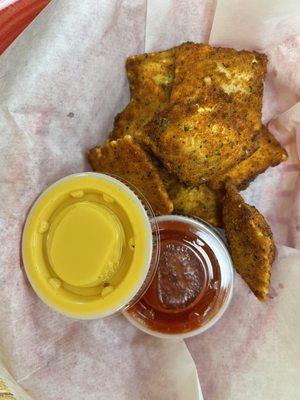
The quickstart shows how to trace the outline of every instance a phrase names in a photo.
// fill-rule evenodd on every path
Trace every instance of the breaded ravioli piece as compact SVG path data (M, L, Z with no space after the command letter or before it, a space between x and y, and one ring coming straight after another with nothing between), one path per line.
M131 98L139 101L143 101L147 103L147 98L154 97L163 100L170 97L170 92L174 76L175 47L171 49L159 52L148 53L131 56L127 59L126 66L127 75L129 82Z
M166 51L137 55L128 58L126 64L126 68L131 94L131 100L124 110L115 117L114 128L109 139L116 139L128 134L136 138L139 143L140 128L150 121L156 111L163 110L169 101L174 75L174 48Z
M240 190L246 189L251 182L260 174L264 172L267 168L276 166L287 159L287 152L269 131L265 126L263 126L258 141L258 149L248 158L239 163L218 179L211 182L211 187L216 190L222 189L226 180L230 179L231 183L235 185Z
M222 206L220 194L211 189L206 185L204 184L197 187L186 186L180 182L178 182L169 188L168 193L173 202L175 214L182 214L187 216L200 218L216 227L222 227Z
M130 135L139 143L144 147L142 139L143 135L142 127L151 120L156 111L159 106L156 102L152 101L147 107L142 103L135 100L131 100L124 110L115 117L114 128L109 137L110 140L116 140L126 135Z
M169 172L174 174L184 183L194 186L208 182L227 171L233 166L253 153L257 147L256 139L257 133L250 129L246 122L234 110L230 110L226 103L219 106L212 101L204 105L175 103L171 105L164 111L156 115L143 129L143 139L145 146L149 147L155 156L160 159Z
M131 136L127 135L118 140L109 142L101 146L91 149L88 154L88 158L94 170L100 172L115 175L136 186L144 195L151 205L156 214L168 214L173 212L173 205L170 199L156 168L142 148L138 144L134 142Z
M213 94L220 102L224 101L232 105L232 109L236 109L241 115L245 114L248 121L252 123L254 129L259 130L261 126L261 117L263 86L263 80L266 72L267 56L256 52L244 51L238 51L234 49L228 48L213 47L209 45L189 43L184 43L176 49L175 60L175 75L171 97L171 101L180 101L205 103Z
M202 219L217 227L222 227L222 194L209 188L208 186L204 184L197 187L188 186L182 183L173 175L168 172L161 164L158 160L151 156L153 162L157 169L171 200L172 200L174 207L174 213L192 217L197 217Z
M226 193L223 206L223 219L225 230L229 245L233 263L237 271L245 281L259 300L264 300L268 297L271 269L275 256L275 246L270 228L266 221L256 208L245 203L235 187L230 183L226 183Z

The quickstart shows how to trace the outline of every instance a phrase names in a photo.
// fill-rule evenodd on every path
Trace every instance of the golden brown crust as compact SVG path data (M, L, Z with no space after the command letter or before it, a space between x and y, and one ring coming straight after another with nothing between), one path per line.
M174 206L174 213L192 217L197 217L202 219L217 227L222 227L222 194L209 188L208 186L204 184L197 187L188 186L182 183L173 175L168 172L161 164L158 160L151 156L152 161L155 165Z
M251 182L260 174L264 172L267 168L276 166L287 159L287 153L273 135L269 132L267 128L263 126L258 141L258 148L250 157L239 163L218 179L211 182L211 187L216 190L222 189L226 180L230 179L232 184L236 186L240 190L246 189Z
M261 115L263 88L263 81L266 71L267 59L266 55L247 51L239 51L229 48L212 47L204 44L184 43L176 49L175 58L175 77L171 97L171 101L180 101L204 103L213 96L232 105L232 109L236 109L240 115L245 115L248 122L250 122L255 130L259 130L261 126Z
M135 138L138 143L142 144L140 137L142 134L141 129L147 122L151 120L156 111L158 106L152 102L146 109L144 104L138 102L134 100L131 100L124 110L115 117L114 128L109 137L110 140L117 140L125 135L129 135Z
M127 181L137 187L145 196L151 205L156 214L168 214L173 212L173 205L170 199L156 168L152 163L148 156L138 144L134 142L131 136L127 135L116 141L112 141L101 146L91 149L88 154L88 158L94 170L100 172L115 175Z
M129 105L115 118L115 128L110 137L115 139L126 134L132 135L144 148L151 149L157 156L162 158L160 152L156 150L161 145L152 142L151 137L157 142L160 135L156 135L157 120L165 119L163 110L168 106L170 90L172 85L171 101L180 101L182 110L190 109L199 105L204 110L212 108L212 118L208 117L210 113L204 112L208 118L198 118L197 126L205 135L209 132L215 141L206 141L209 151L199 151L198 156L204 162L198 166L205 174L199 175L195 174L190 162L188 166L183 160L187 158L192 159L191 143L184 143L184 141L196 141L188 135L184 135L188 138L177 137L182 132L175 127L171 127L171 134L177 138L181 145L174 143L175 153L175 159L166 152L163 161L166 168L173 172L185 183L196 185L211 180L222 180L225 172L253 153L257 147L254 131L260 127L261 108L263 85L263 78L265 73L267 60L266 56L258 53L224 48L214 48L208 45L185 43L178 47L166 51L133 56L128 58L126 67L131 90L132 99ZM212 119L219 113L219 122L214 136L210 130ZM223 144L220 132L229 138L228 143ZM217 152L223 160L221 168L217 168L218 161ZM197 140L196 146L200 145L201 139L196 131ZM175 79L173 86L174 64L176 62ZM234 129L235 133L229 137L227 133ZM148 123L145 136L143 128ZM183 121L174 121L176 126ZM239 136L245 136L240 140L235 140ZM158 112L153 121L150 120ZM190 106L191 101L196 104ZM169 147L168 139L166 145Z
M126 63L126 67L131 93L131 101L123 111L116 116L114 124L114 129L110 136L110 140L115 140L127 134L129 134L142 144L140 138L139 130L154 116L155 112L163 110L169 101L170 92L174 76L174 48L166 51L137 55L129 57Z
M223 219L225 230L229 245L234 266L256 296L259 300L264 300L268 297L271 269L275 256L275 246L270 228L266 221L256 208L245 203L235 187L230 182L226 184L226 193L223 206Z
M257 133L250 129L242 118L226 104L219 105L212 100L204 105L176 103L168 107L165 111L158 113L149 123L144 126L141 139L162 162L169 172L173 173L184 183L195 186L210 181L253 153L257 147L256 139Z
M146 102L149 100L149 96L162 100L169 99L170 95L170 88L173 82L174 74L174 64L175 48L173 48L168 50L131 56L127 59L126 68L132 98L139 101Z
M206 185L204 184L197 187L186 186L179 181L170 188L168 192L171 199L173 201L175 214L181 214L192 217L198 217L217 227L222 227L222 207L221 199L218 193L212 190Z

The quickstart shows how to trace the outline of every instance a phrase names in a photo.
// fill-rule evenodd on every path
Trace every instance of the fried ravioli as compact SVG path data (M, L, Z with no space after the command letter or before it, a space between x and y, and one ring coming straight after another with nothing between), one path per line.
M153 116L155 114L158 105L154 101L145 108L145 105L134 100L131 100L124 110L115 117L114 128L109 137L110 140L116 140L123 137L125 135L129 135L135 138L135 140L143 146L142 139L143 133L141 129Z
M152 118L156 111L160 111L165 108L166 104L169 102L170 92L174 76L174 48L166 51L151 53L132 56L127 59L126 66L131 95L131 101L123 111L116 116L114 124L114 129L110 136L110 139L116 139L128 134L136 138L137 142L141 142L140 137L140 129Z
M131 98L140 101L146 102L149 97L161 100L169 99L170 95L170 90L174 76L174 65L175 47L169 50L158 52L149 53L132 56L127 59L126 68L131 94Z
M251 130L240 116L226 104L219 106L212 101L204 106L197 104L190 104L175 103L162 112L157 114L143 129L143 143L150 148L154 155L160 159L167 170L176 175L183 183L196 186L207 182L228 171L231 167L247 157L257 149L256 137L257 133Z
M232 105L232 110L235 109L239 115L245 115L247 119L252 125L254 130L259 130L261 126L261 115L263 88L263 80L266 72L267 56L256 52L243 51L239 51L229 48L212 47L204 44L184 43L176 49L175 60L175 77L172 90L171 101L184 101L189 103L196 102L200 104L204 104L213 96L219 98L219 102L225 102Z
M187 186L179 182L178 182L170 187L168 191L170 197L174 205L174 214L181 214L192 217L198 217L217 227L222 227L222 214L221 199L218 193L212 190L205 184L195 187Z
M213 181L210 186L216 190L220 189L224 187L224 182L230 178L231 183L235 185L240 190L246 189L251 182L260 174L264 172L267 168L276 166L287 159L287 154L280 144L268 130L267 128L263 126L258 141L258 148L251 156L235 166L217 180Z
M245 281L258 299L264 300L268 297L271 269L275 256L275 246L272 237L272 232L264 217L260 214L256 208L245 203L235 187L230 183L226 183L226 194L224 199L223 212L223 221L234 265L237 271Z
M166 191L163 183L155 167L147 155L139 145L133 141L131 136L127 135L116 141L112 141L101 146L91 149L88 154L88 158L94 170L100 172L115 175L136 186L145 196L151 205L156 214L170 214L173 210L173 205Z
M128 73L133 98L145 98L145 93L138 88L145 86L152 99L147 110L142 103L138 107L131 103L125 111L126 116L117 121L119 125L129 120L133 121L130 127L125 127L143 147L149 149L162 160L165 167L185 184L196 185L206 182L222 180L222 176L241 161L249 157L257 148L256 138L261 125L261 113L263 82L267 60L266 56L257 53L224 48L214 48L208 45L186 43L172 50L172 55L168 54L170 65L175 61L175 79L172 85L172 78L168 81L172 86L171 103L168 108L168 98L163 98L164 91L153 78L159 69L151 67L152 61L146 70L146 84L143 83L141 68L148 61L133 58L129 63ZM161 64L162 53L153 53L156 63ZM167 73L165 69L163 74L157 74L165 77ZM159 62L156 55L160 54ZM156 105L159 98L160 106Z
M151 156L152 161L156 167L172 202L174 206L174 213L192 217L198 217L218 227L222 227L222 202L221 204L222 195L218 192L211 189L206 185L204 184L197 187L187 186L179 181L176 177L168 172L161 164L158 160Z

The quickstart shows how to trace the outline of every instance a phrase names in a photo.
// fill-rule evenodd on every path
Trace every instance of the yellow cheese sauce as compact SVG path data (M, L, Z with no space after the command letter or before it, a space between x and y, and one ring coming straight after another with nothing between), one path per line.
M115 179L106 175L94 173L85 173L67 177L50 186L38 199L32 208L27 219L23 234L23 260L27 275L35 291L45 303L64 314L79 318L95 318L110 315L126 306L139 290L146 278L150 265L152 253L152 237L151 226L146 211L137 197L127 186Z

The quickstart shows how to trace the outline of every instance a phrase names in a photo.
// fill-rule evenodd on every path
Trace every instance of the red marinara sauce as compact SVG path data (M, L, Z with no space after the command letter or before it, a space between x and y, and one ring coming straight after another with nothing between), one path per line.
M156 273L150 286L138 302L127 311L127 317L134 323L151 331L167 334L182 334L194 331L212 322L224 307L230 298L232 286L232 267L230 257L224 244L215 229L202 222L189 218L177 216L158 217L158 224L160 235L160 257Z

